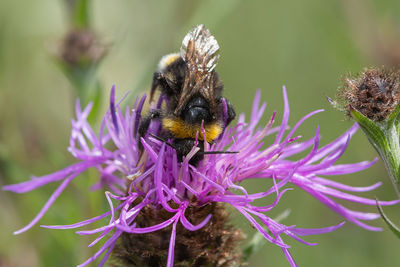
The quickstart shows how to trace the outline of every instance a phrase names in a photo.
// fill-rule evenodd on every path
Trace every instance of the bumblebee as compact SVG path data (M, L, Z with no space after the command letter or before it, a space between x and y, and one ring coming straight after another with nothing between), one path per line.
M222 99L223 84L215 70L219 57L219 46L216 40L203 25L198 25L185 36L179 53L175 53L163 56L158 65L158 70L154 73L150 96L150 103L153 99L155 91L159 89L166 102L162 108L151 110L141 123L139 129L139 136L145 136L151 120L160 120L162 128L160 136L153 136L176 149L179 161L189 153L197 139L200 150L191 160L191 164L197 164L207 152L204 152L204 141L212 144L235 117L235 112L230 102ZM214 151L212 153L231 153ZM205 134L201 133L203 127Z

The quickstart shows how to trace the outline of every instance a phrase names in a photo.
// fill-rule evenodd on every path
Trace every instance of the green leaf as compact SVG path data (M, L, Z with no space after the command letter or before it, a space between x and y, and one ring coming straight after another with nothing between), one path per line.
M381 206L378 201L378 199L376 199L376 204L379 212L382 218L389 227L390 230L399 238L400 238L400 230L387 216L384 212Z
M385 135L382 129L372 121L359 112L353 108L351 110L351 114L352 116L359 125L364 132L371 143L378 152L380 155L382 151L382 149L387 149L387 143Z
M377 122L375 123L353 108L352 107L351 112L352 116L360 126L370 142L376 150L382 159L384 163L390 178L393 184L397 194L400 196L399 184L400 170L399 168L400 164L400 155L399 132L397 125L393 125L398 115L397 113L390 117L388 121ZM396 108L395 112L399 112L400 111Z
M398 104L394 110L392 112L389 117L387 121L388 125L390 126L397 121L398 122L400 118L400 104Z
M400 238L400 230L386 215L383 211L383 210L379 203L377 197L376 199L376 204L379 212L382 218L388 226L391 231L399 238Z

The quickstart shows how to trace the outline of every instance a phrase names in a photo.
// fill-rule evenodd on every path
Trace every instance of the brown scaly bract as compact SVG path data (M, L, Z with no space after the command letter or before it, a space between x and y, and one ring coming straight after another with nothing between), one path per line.
M178 223L175 250L175 261L174 266L179 267L196 267L205 266L222 267L239 266L242 254L238 249L238 244L244 237L241 231L233 228L227 221L229 217L224 205L214 203L200 207L193 206L188 208L186 215L193 224L199 223L210 213L213 215L209 223L204 227L196 231L189 231ZM152 233L140 235L123 234L113 251L113 261L112 265L115 267L129 266L142 267L164 267L168 254L169 241L171 230L171 226L162 230ZM162 209L157 211L150 207L144 209L138 216L136 222L138 227L145 227L159 223L171 217L171 214Z
M382 121L386 119L395 108L399 102L400 98L399 83L400 75L399 71L388 70L382 67L383 68L367 68L355 77L348 77L344 79L344 87L340 92L340 97L347 105L347 112L350 113L351 109L355 109L373 121Z

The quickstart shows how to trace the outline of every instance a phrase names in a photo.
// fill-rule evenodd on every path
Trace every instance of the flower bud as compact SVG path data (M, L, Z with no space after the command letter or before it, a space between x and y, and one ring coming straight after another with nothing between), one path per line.
M347 111L350 115L351 109L355 109L371 120L377 122L387 119L399 102L400 97L399 84L400 72L389 70L382 68L367 68L355 77L349 77L345 78L345 83L341 92L339 92L344 100L347 104Z
M328 99L333 106L346 110L347 114L351 117L358 123L372 145L376 150L382 159L388 172L389 176L398 195L400 196L400 116L400 107L399 103L400 95L399 89L400 71L396 70L390 70L383 68L367 68L357 76L345 78L345 83L339 94L339 103Z
M64 63L70 67L86 65L91 65L97 63L102 59L106 52L106 47L99 42L94 32L88 29L74 29L67 33L62 42L60 46L59 56Z

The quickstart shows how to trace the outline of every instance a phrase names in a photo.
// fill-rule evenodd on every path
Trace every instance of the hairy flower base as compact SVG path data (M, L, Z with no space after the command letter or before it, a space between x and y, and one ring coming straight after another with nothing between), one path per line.
M176 230L177 234L175 244L175 261L174 266L180 267L199 266L214 266L218 267L227 266L239 266L241 258L241 254L237 246L239 241L244 238L240 230L235 230L228 222L228 215L222 204L216 203L212 203L201 207L196 205L188 207L185 216L195 225L201 223L209 214L213 214L208 224L196 231L189 231L179 223ZM134 266L148 267L157 266L164 266L168 258L169 240L172 226L170 226L158 231L140 235L129 234L125 233L121 235L112 253L112 264L117 267ZM170 218L173 215L163 209L157 210L149 206L144 208L135 221L137 227L149 227L152 225L158 224Z
M104 253L100 266L104 264L116 245L127 239L126 235L131 234L129 240L135 240L134 235L138 236L137 242L146 235L155 236L159 233L163 238L163 249L168 243L168 254L162 256L167 267L172 267L176 258L180 256L185 233L191 232L199 236L218 219L212 211L193 221L189 215L195 210L221 203L230 205L243 215L268 241L280 247L292 266L297 266L289 251L290 246L283 241L282 236L286 235L307 245L316 245L305 241L299 237L333 231L343 224L319 229L306 229L283 225L268 217L268 212L277 205L281 197L289 190L286 185L290 184L305 191L347 220L369 230L377 231L381 228L368 225L362 222L378 218L380 214L354 211L336 202L336 198L361 204L376 206L375 200L359 197L351 193L374 190L380 183L366 187L353 187L330 180L324 177L353 173L369 168L375 161L334 165L347 148L350 138L358 128L356 124L334 141L324 146L319 146L320 137L318 126L314 137L301 143L295 134L301 123L321 110L309 113L290 129L288 125L289 115L289 106L285 87L283 91L285 105L281 125L274 128L275 112L265 127L260 128L258 124L263 115L266 105L259 105L260 93L256 94L249 122L241 115L236 126L226 129L213 146L205 142L204 151L237 151L237 154L208 154L196 167L188 163L200 148L196 147L184 158L178 161L176 151L153 137L162 135L160 122L154 121L150 124L148 135L143 138L137 137L145 96L136 103L131 111L128 107L124 114L114 100L114 87L111 92L110 107L100 127L100 133L96 135L87 121L91 106L81 109L78 101L76 108L77 119L73 121L69 151L80 161L58 172L15 185L7 185L4 189L19 193L27 192L51 182L62 181L38 215L26 226L15 233L24 232L36 224L61 193L74 178L89 168L96 168L99 172L99 182L94 188L106 187L112 192L105 192L110 205L110 211L91 219L71 225L55 226L42 226L54 229L67 229L85 226L109 216L109 222L101 228L76 232L82 235L99 235L89 246L108 238L95 255L79 266L84 266L94 261ZM257 193L249 194L240 182L254 178L271 180ZM275 141L264 149L264 137L275 134ZM310 150L308 154L299 160L292 160L291 156ZM143 218L153 210L154 218L143 224ZM393 205L400 201L381 201L379 205ZM265 206L256 206L254 201L262 199ZM155 108L160 107L165 99L161 96ZM227 253L225 261L231 261L232 255ZM216 254L209 257L216 259L220 251L214 250ZM161 210L168 212L168 216L163 218ZM269 196L276 196L271 204ZM118 203L115 208L113 201Z

